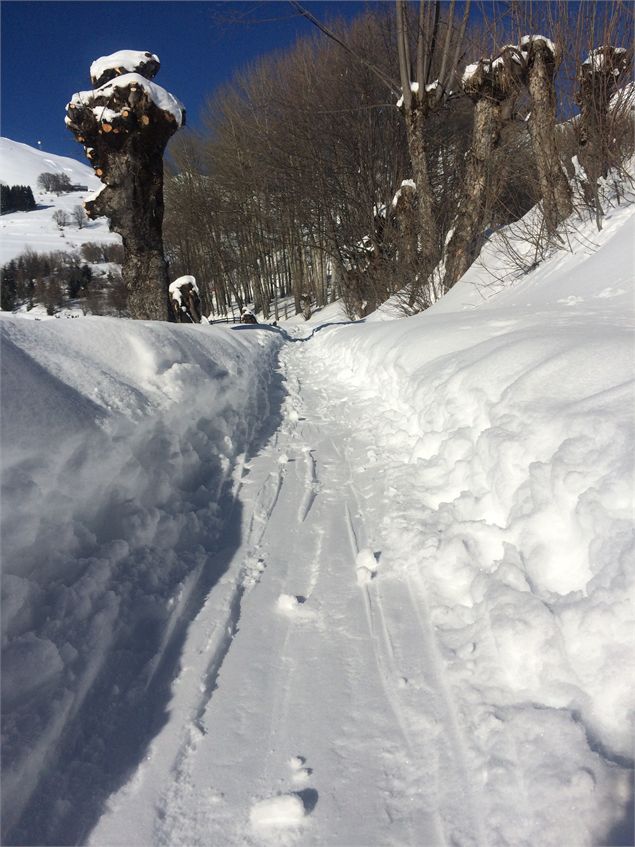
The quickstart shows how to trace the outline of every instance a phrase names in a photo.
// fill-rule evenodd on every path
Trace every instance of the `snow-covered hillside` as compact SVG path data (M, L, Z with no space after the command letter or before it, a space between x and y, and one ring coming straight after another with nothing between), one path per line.
M72 223L61 231L52 217L59 208L70 214L75 207L82 205L88 193L99 188L101 184L90 167L72 159L34 149L28 145L0 137L0 181L10 185L28 185L32 188L38 208L31 212L16 212L0 216L0 264L4 264L24 252L27 248L39 252L75 249L85 242L114 243L120 241L119 237L109 232L107 220L90 221L80 230ZM73 184L88 186L88 190L59 195L43 192L38 188L37 181L41 173L58 173L67 174Z
M582 223L571 245L525 275L510 281L493 244L447 297L425 313L409 319L347 324L325 310L307 327L182 327L94 318L33 324L2 316L2 455L4 466L3 702L5 843L120 845L447 845L493 847L632 844L634 570L633 565L633 237L635 205L612 208L601 233Z

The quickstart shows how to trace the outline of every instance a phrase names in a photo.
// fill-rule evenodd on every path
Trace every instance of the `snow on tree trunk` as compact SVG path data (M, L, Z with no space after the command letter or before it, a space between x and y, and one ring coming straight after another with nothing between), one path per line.
M484 59L466 68L462 81L463 89L475 104L472 143L468 153L464 192L460 201L452 235L448 243L445 266L444 286L447 290L454 285L471 265L484 229L489 185L489 169L491 158L499 140L502 123L503 104L517 94L520 83L521 67L516 49L508 45L496 59Z
M591 51L588 57L578 70L576 100L581 109L581 115L576 125L579 148L578 158L586 173L587 182L584 188L586 201L595 206L597 202L597 184L600 177L605 176L611 164L609 123L610 101L619 84L627 74L632 64L632 54L623 48L606 45Z
M411 180L404 180L392 201L398 230L398 247L400 258L400 265L405 275L405 281L411 292L408 305L411 309L414 305L416 294L416 278L418 270L418 261L417 248L418 244L416 220L416 206L417 200L415 183Z
M150 81L158 71L160 64L155 54L132 51L121 51L95 61L91 67L93 90L74 94L67 108L66 124L84 149L104 187L84 204L88 217L94 218L104 215L110 219L110 228L122 236L124 251L122 274L128 293L128 305L132 318L166 320L174 317L168 302L168 271L163 250L162 226L164 210L163 193L163 154L169 139L185 121L185 111L179 101L164 89Z
M526 73L526 82L531 101L531 112L529 120L529 128L535 159L543 205L543 211L546 229L549 235L555 235L559 224L572 213L572 194L567 177L561 164L556 142L556 105L554 79L556 68L555 48L552 42L542 36L525 36L521 41L520 47L525 61Z

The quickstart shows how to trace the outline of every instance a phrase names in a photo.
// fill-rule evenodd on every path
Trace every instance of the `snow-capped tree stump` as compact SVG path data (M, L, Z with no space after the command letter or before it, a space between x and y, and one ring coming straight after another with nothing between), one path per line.
M194 276L186 275L179 278L169 285L169 290L171 311L173 318L176 322L189 323L201 323L202 313L198 287Z
M557 66L556 46L546 37L539 35L522 37L520 48L524 63L524 78L531 100L531 111L528 122L539 180L545 226L549 235L554 235L558 227L572 212L572 194L568 179L561 164L556 142L556 104L554 79Z
M587 182L584 186L585 199L593 205L597 202L597 184L600 177L606 176L611 165L609 119L611 100L619 85L625 78L632 66L632 51L608 45L593 50L578 69L576 101L582 111L576 126L578 139L579 151L578 158L586 174Z
M161 320L175 319L168 301L168 271L163 251L162 227L164 210L163 193L163 154L169 139L185 122L185 110L176 98L164 89L150 81L160 69L159 58L150 52L124 51L94 61L90 70L94 90L75 93L67 107L66 124L80 143L104 187L84 203L89 218L104 216L110 218L110 228L122 236L124 251L122 274L128 293L128 307L133 318Z
M464 194L461 199L452 235L448 243L444 286L447 290L456 283L472 263L484 227L489 183L489 168L493 152L499 141L505 103L516 96L521 87L522 67L518 51L513 45L504 48L496 58L482 59L466 68L462 80L463 90L475 104L473 126L472 144L468 154Z

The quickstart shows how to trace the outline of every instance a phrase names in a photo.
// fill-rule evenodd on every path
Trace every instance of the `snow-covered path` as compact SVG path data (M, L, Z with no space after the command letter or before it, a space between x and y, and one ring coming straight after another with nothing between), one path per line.
M214 588L189 633L169 720L133 780L116 796L92 836L90 844L248 844L275 841L341 845L400 844L485 844L474 780L459 718L432 633L422 585L409 580L378 578L390 552L382 549L381 514L392 494L381 486L381 468L370 446L354 436L345 391L328 388L322 360L312 355L310 343L288 343L281 355L281 368L287 388L282 426L262 451L240 470L236 483L243 508L243 541L221 585Z
M103 319L38 322L2 318L4 496L13 506L3 525L3 808L9 843L120 845L300 845L432 847L594 847L632 844L632 636L635 631L632 506L633 470L631 268L633 207L623 207L602 233L603 246L579 254L563 252L482 303L474 286L459 284L435 307L412 319L331 326L325 313L307 340L275 327L180 327Z

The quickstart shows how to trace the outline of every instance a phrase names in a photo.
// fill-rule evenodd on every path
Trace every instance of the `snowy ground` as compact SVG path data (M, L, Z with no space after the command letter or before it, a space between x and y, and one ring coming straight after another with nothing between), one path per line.
M632 844L633 585L633 205L612 211L601 234L582 228L573 253L563 251L512 286L487 285L486 266L499 280L504 272L491 249L446 298L423 315L406 320L345 324L329 306L307 326L189 328L103 319L35 323L3 317L3 448L5 496L3 619L4 843L119 845L480 845L478 846Z

